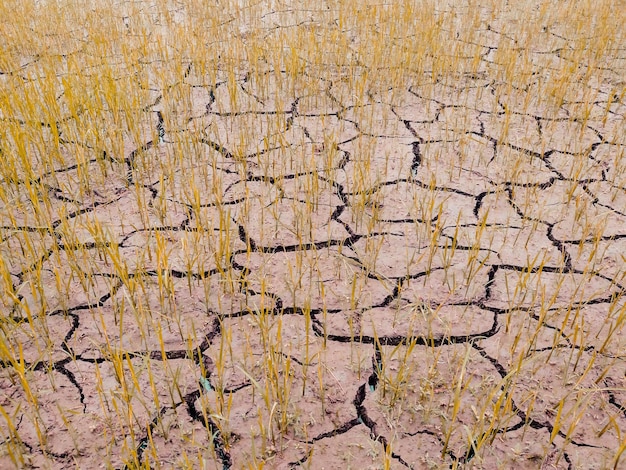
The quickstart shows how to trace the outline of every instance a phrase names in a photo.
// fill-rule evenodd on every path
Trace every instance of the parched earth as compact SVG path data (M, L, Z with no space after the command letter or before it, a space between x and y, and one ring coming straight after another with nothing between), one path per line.
M137 86L146 102L139 103L140 124L114 138L97 141L80 127L89 122L88 111L60 109L68 118L34 123L4 112L1 119L8 129L38 127L42 145L31 145L32 161L3 179L0 252L3 264L2 357L0 376L0 467L68 468L135 467L278 468L612 468L623 448L626 419L624 315L626 230L625 96L626 44L615 48L612 63L585 81L569 81L558 106L550 106L536 97L545 91L545 76L566 66L581 38L564 36L555 25L546 24L534 50L519 50L504 21L491 20L475 33L481 63L473 73L423 73L409 85L355 93L363 69L337 66L331 75L302 60L305 86L292 86L291 72L264 65L264 72L218 68L213 78L194 60L172 59L180 75L153 80L159 64L138 62L148 79ZM525 87L509 86L490 72L505 66L498 51L505 47L536 65ZM267 31L278 30L294 19L287 10L267 14ZM19 70L2 70L3 76L31 77L39 72L35 56ZM16 135L4 130L2 152L6 156ZM55 141L59 155L53 160L41 156ZM78 64L84 51L73 49Z

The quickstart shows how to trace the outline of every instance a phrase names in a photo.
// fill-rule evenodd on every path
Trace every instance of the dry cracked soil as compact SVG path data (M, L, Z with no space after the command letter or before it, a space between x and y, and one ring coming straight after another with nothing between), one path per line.
M81 111L59 105L62 119L37 122L43 145L28 148L35 177L18 167L12 180L5 175L0 219L5 293L2 315L5 350L0 367L0 467L36 468L278 468L613 468L626 431L625 353L623 336L626 215L624 74L626 70L626 43L614 48L612 65L585 82L567 82L559 107L540 102L546 74L566 66L579 38L547 23L532 50L519 51L506 19L486 16L473 37L480 54L473 73L424 72L406 85L356 92L358 66L335 66L332 75L300 59L307 86L289 88L291 70L231 68L218 64L210 80L204 67L183 55L168 57L172 76L150 81L163 64L147 60L133 64L149 78L135 85L144 101L137 105L142 118L137 133L121 132L117 147L83 132L84 140L70 137L82 123ZM331 25L333 13L293 9L284 2L269 2L258 29L273 40L279 31L300 28L313 33L322 20ZM499 51L505 48L537 64L525 87L505 86L488 72L501 66ZM55 42L48 54L83 61L85 39ZM3 77L36 77L40 55L31 55L15 70L2 70ZM3 112L4 126L28 127L28 120ZM55 141L61 155L46 165L41 154ZM121 36L133 34L133 17L120 14ZM164 30L185 8L179 5L157 24ZM242 21L238 26L240 42L254 34ZM142 1L145 15L163 15ZM101 62L104 68L117 61L115 55ZM585 105L587 119L577 118Z

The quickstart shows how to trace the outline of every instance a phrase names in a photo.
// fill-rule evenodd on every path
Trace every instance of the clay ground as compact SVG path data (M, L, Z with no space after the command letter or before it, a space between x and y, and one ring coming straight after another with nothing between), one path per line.
M591 9L575 19L532 1L516 7L426 3L401 19L419 30L394 29L392 7L373 3L368 10L331 1L315 8L288 1L192 6L163 2L90 3L93 9L47 2L30 4L31 23L3 23L2 98L0 148L2 154L1 235L0 467L5 468L507 468L618 469L626 430L625 258L626 248L626 45L619 8ZM402 44L429 40L431 49L414 52Z

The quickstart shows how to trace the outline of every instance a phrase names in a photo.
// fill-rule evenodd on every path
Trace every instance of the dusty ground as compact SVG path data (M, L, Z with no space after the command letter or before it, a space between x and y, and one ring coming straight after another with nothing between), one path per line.
M538 73L525 88L505 87L488 72L499 65L498 48L517 46L500 32L508 25L495 18L475 34L483 51L478 73L449 75L423 74L406 87L371 91L356 99L348 68L331 78L305 66L307 90L285 89L288 72L272 71L264 83L252 80L246 69L234 76L218 70L213 83L199 64L179 58L180 76L165 84L146 83L139 140L124 136L123 145L98 154L92 145L66 139L54 168L37 168L39 147L31 150L40 193L32 199L32 182L18 168L15 181L5 181L0 252L18 302L5 296L3 315L5 339L21 362L3 360L0 375L0 468L133 468L142 463L161 467L266 468L444 468L457 465L479 468L610 468L622 444L626 427L625 356L623 330L626 217L624 74L626 70L626 45L617 48L612 65L584 84L570 82L557 109L538 102L545 76ZM540 43L551 47L523 52L544 74L559 66L579 38L564 36L556 24L546 24ZM267 32L304 20L286 8L265 18ZM36 59L14 74L36 73ZM589 110L587 120L575 119L583 105ZM61 137L74 124L60 122ZM52 127L42 139L55 139ZM32 201L47 201L43 210Z

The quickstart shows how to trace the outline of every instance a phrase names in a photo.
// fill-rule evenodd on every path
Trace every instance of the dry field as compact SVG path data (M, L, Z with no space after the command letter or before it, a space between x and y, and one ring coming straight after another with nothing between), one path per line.
M447 0L184 0L2 0L0 7L0 345L0 468L419 469L601 469L626 468L626 427L626 3L622 0Z

